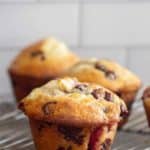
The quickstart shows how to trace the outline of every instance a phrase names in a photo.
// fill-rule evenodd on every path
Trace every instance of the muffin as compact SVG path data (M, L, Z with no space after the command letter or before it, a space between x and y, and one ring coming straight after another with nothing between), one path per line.
M113 141L116 131L117 125L121 118L127 114L127 109L125 103L117 96L108 90L98 85L86 83L82 83L73 78L63 78L53 80L49 82L43 86L35 89L26 97L19 103L19 108L27 115L29 119L34 142L37 150L109 150Z
M142 97L144 108L145 108L145 112L147 117L149 128L150 126L150 86L148 87L144 90L144 92Z
M28 47L22 50L10 65L8 70L11 80L14 92L15 95L17 100L19 100L26 96L33 88L40 86L44 84L50 80L54 79L59 76L59 75L78 61L78 57L70 51L69 50L63 43L58 41L53 38L47 38L31 45Z
M90 60L80 61L68 70L66 73L67 76L75 77L79 79L79 81L86 82L96 83L105 87L106 88L107 88L115 93L124 100L127 106L129 111L130 112L132 104L135 98L137 92L140 87L141 83L138 77L129 71L125 68L121 66L115 62L111 60L105 59L97 60L95 59L91 60L93 59ZM126 119L121 123L125 123L127 121L127 117ZM127 114L129 115L131 113Z

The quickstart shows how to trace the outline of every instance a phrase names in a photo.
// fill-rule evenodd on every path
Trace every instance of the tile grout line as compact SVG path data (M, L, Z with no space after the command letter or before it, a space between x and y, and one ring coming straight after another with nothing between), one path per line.
M11 2L0 1L0 5L7 5L11 4L9 5L14 4L14 5L17 4L64 4L62 3L67 4L65 3L69 4L77 2L77 0L65 0L60 2L59 0L42 0L44 1L40 0L37 0L33 1L25 1L21 2L17 1L12 2L10 1ZM149 3L150 1L148 0L142 0L144 1L136 0L122 0L124 1L114 0L107 1L105 0L78 0L78 2L80 1L80 3L85 3L85 1L88 5L88 3L91 4L97 3L98 4L112 4L123 3L121 4L130 3Z

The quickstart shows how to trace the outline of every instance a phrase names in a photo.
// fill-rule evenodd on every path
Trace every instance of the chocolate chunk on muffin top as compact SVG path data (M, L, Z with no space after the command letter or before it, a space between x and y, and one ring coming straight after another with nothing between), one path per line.
M34 89L31 93L20 102L19 108L23 110L25 114L31 118L38 120L42 120L48 122L74 125L75 126L97 126L101 124L110 124L114 122L119 122L121 118L122 111L127 111L126 107L123 101L117 96L108 90L99 85L79 82L77 79L73 78L65 78L57 79L49 82L43 86L39 88Z
M22 75L27 76L40 78L41 77L56 77L59 75L78 61L79 58L73 53L69 50L69 49L64 43L59 41L54 38L50 37L37 42L23 49L16 57L11 64L9 68L9 72L12 72L18 75Z
M67 71L65 75L68 76L77 77L80 81L85 82L89 82L96 83L102 85L107 88L113 91L114 92L131 91L135 91L138 90L141 85L141 83L138 77L133 73L124 67L113 61L108 59L99 59L101 60L95 59L90 59L88 60L84 60L79 62L72 67Z

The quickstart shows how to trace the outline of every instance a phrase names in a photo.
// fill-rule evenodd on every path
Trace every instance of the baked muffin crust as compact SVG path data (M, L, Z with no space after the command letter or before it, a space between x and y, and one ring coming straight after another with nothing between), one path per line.
M42 40L35 43L23 49L18 55L12 63L9 68L9 72L14 73L18 75L22 75L27 76L39 78L50 77L55 77L59 75L64 71L70 67L78 61L78 57L69 50L67 46L63 43L53 38L49 38Z
M79 82L77 79L71 78L63 78L61 79L53 80L41 87L33 90L30 94L21 101L18 107L23 110L28 117L37 120L55 123L60 124L64 124L76 126L97 126L107 124L111 124L115 122L119 122L122 116L126 114L127 110L125 105L123 101L117 96L108 90L98 85Z
M67 73L65 74L73 77L77 77L80 81L86 82L90 82L95 83L102 85L107 88L114 92L120 92L125 91L123 92L130 91L134 91L138 89L141 85L141 83L138 77L134 74L125 68L121 66L115 62L111 60L105 59L98 60L96 59L90 60L84 60L79 62L69 69Z

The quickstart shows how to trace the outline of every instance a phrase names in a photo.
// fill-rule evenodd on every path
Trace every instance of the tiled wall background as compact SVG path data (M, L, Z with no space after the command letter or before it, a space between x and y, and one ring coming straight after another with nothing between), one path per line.
M67 43L74 51L83 57L102 57L111 58L118 61L122 64L128 67L138 74L146 85L150 84L150 12L150 0L0 0L0 72L0 93L11 92L6 70L10 62L20 49L29 43L38 39L52 35Z

